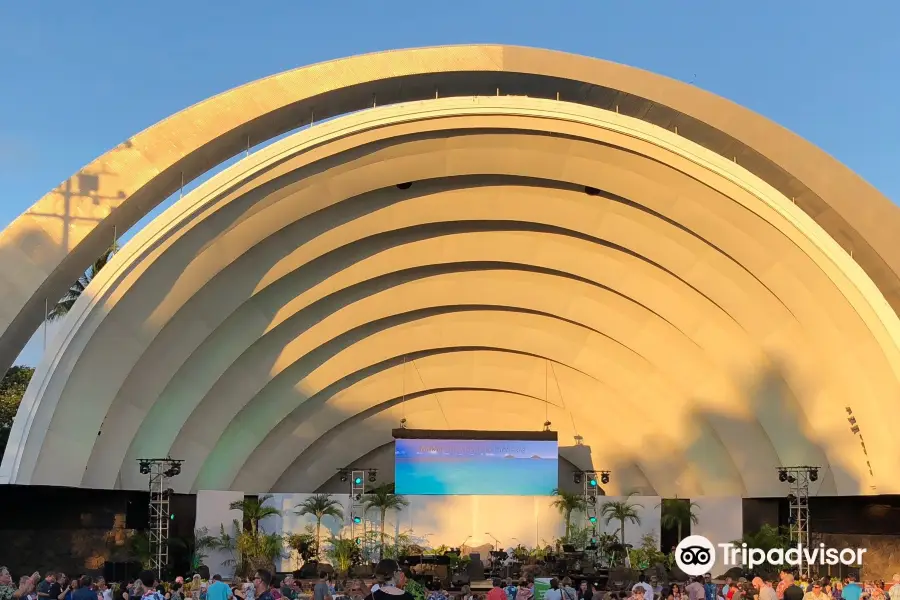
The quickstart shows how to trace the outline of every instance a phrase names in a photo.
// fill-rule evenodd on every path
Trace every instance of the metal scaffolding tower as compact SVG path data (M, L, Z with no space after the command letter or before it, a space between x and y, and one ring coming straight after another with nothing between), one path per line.
M180 474L183 461L166 458L164 459L138 459L141 475L149 475L149 522L150 570L156 573L158 577L162 577L163 571L168 565L168 543L171 517L170 502L173 491L168 485L168 479Z
M350 480L350 524L351 538L357 542L363 555L367 555L371 549L368 546L365 498L367 491L367 483L375 483L377 476L377 469L340 469L339 473L342 481Z
M778 468L779 480L783 483L789 483L790 491L788 495L789 507L789 531L790 541L792 545L800 544L804 549L810 547L809 515L809 484L818 480L819 467L813 466L796 466ZM810 565L803 562L803 556L801 552L801 562L798 566L798 570L801 575L810 576Z

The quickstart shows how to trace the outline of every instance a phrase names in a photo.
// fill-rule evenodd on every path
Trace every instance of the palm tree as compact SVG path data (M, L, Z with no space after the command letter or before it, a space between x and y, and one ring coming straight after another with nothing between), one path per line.
M342 507L339 502L333 499L330 494L314 494L294 508L299 509L295 513L301 516L312 515L316 518L316 552L320 555L321 541L321 536L320 531L322 518L325 516L331 516L337 519L344 519Z
M677 498L671 499L663 499L657 507L661 509L661 526L668 528L676 528L677 532L677 541L679 542L683 539L682 534L683 526L689 523L696 525L698 524L698 518L693 509L699 509L699 505L695 502Z
M105 267L114 254L118 251L118 244L114 242L70 287L66 293L54 306L49 312L46 317L48 321L55 321L60 319L67 314L81 295L103 267Z
M410 504L404 496L395 494L393 484L383 484L370 491L365 494L366 498L364 504L365 511L372 509L380 510L380 537L381 555L384 556L385 540L385 525L386 513L390 510L394 510L399 511Z
M550 505L557 508L564 517L565 521L565 537L567 541L570 536L571 530L571 516L574 511L584 511L587 507L587 501L583 495L572 494L557 488L551 492L556 498Z
M641 520L636 508L643 508L642 504L633 503L629 502L630 498L635 494L631 493L622 501L611 501L603 504L600 511L600 515L604 518L607 525L613 520L617 520L621 523L620 532L620 543L625 546L625 522L630 521L640 526Z
M259 521L271 516L279 516L283 513L273 506L266 506L265 503L272 499L274 495L268 494L257 497L246 497L242 500L230 503L229 508L232 510L241 510L243 513L243 519L245 522L249 521L251 528L251 532L254 536L257 534Z

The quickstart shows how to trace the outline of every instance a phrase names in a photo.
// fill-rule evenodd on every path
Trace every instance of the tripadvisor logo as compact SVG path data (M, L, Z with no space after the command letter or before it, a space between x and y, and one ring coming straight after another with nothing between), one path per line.
M682 540L675 549L675 561L680 570L689 576L697 576L707 574L716 562L716 557L721 556L725 569L744 566L751 570L755 567L763 565L781 566L785 565L798 566L804 564L834 566L840 564L849 566L860 565L866 549L838 548L828 548L823 543L815 547L803 547L799 545L786 549L774 549L766 551L762 549L749 547L745 544L725 543L714 545L705 536L693 535Z

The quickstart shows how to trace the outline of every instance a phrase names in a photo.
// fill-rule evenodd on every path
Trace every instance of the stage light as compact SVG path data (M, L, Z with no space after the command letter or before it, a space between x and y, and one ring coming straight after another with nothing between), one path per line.
M789 503L793 503L796 501L796 497L792 494L789 494L787 497L787 501L788 499Z
M140 474L145 475L149 475L151 471L151 465L149 461L141 460L139 463Z
M356 539L355 537L355 542L357 545L361 545L362 541L361 537L357 537Z
M377 470L372 469L368 473L368 481L371 482L375 482L377 478Z
M788 477L788 482L790 483L794 483L796 482L796 478L794 476L790 475Z
M361 517L359 516L354 516L353 519L354 523L358 524L361 523Z
M174 520L175 518L175 514L173 513L172 512L169 516L170 520Z
M597 520L596 516L591 516L589 519L589 521L593 524L594 524L598 521Z
M818 477L818 469L816 468L810 468L809 471L809 479L812 483L813 482L817 481Z
M544 431L550 431L550 429L552 424L548 419L546 422L545 420L543 427L544 427Z
M357 475L354 479L354 485L362 485L363 481L362 477L358 476Z
M590 488L591 487L597 487L598 484L597 480L595 476L592 476L589 481Z
M603 472L601 475L601 481L604 485L609 483L610 479L610 473L608 472Z
M786 482L788 479L788 475L785 469L779 469L778 472L779 481L782 482Z
M574 473L573 477L575 485L576 484L581 484L582 482L582 474L580 473Z
M345 470L341 470L339 471L340 481L345 483L348 479L348 474Z

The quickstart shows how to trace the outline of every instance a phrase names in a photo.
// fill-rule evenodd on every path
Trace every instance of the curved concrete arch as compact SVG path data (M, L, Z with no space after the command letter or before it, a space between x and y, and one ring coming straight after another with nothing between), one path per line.
M575 422L587 445L602 452L609 461L614 454L617 463L625 460L637 463L650 481L671 493L687 492L687 486L674 488L672 473L683 471L689 463L682 458L684 450L670 434L662 434L654 441L654 450L641 455L639 448L648 444L646 439L635 444L639 437L628 433L633 422L640 432L645 405L630 406L614 387L565 365L551 369L549 387L545 381L546 357L484 349L460 351L428 353L407 366L397 357L364 369L364 375L353 374L339 380L303 402L278 424L247 460L233 461L234 453L208 459L221 465L239 463L240 472L232 484L238 489L269 489L297 456L304 452L314 452L315 440L329 435L344 422L375 409L382 410L398 400L399 389L420 393L446 386L453 380L458 387L483 388L493 382L503 381L505 388L528 398L548 394L553 412L549 418L555 424L570 427L570 420L559 413L568 411ZM719 435L717 441L722 440L742 477L757 490L771 486L771 467L780 463L775 449L758 422L734 419L729 435L744 430L756 441L755 448L738 448ZM757 450L759 463L770 465L765 469L750 468L747 459ZM665 455L671 458L665 468L652 467ZM594 372L605 381L614 380L606 372ZM706 415L694 413L702 428ZM626 448L634 454L620 455L615 450ZM691 481L702 487L701 477ZM764 469L770 477L758 478ZM561 443L568 439L561 430ZM667 408L665 413L678 416Z
M348 455L339 452L333 453L334 461L328 460L316 466L315 456L328 449L331 439L345 439L349 435L362 436L366 450L361 456L370 451L372 432L382 443L392 441L391 429L402 416L417 427L440 429L447 427L444 416L450 413L455 423L465 420L479 423L481 429L491 430L532 429L535 421L542 422L545 417L543 408L538 403L528 404L517 392L505 390L490 390L463 387L449 390L426 390L402 403L388 402L344 422L317 439L308 451L297 457L271 488L274 492L285 488L285 481L309 477L319 485L334 473L334 469L346 466L350 461L342 460ZM576 452L561 441L559 455L581 468L614 468L617 475L624 475L619 484L627 488L639 487L662 493L654 488L639 466L630 463L617 452L606 453L607 448L598 448L585 442L587 451ZM563 411L557 408L555 413L551 412L549 418L556 424L558 419L561 440L570 439L575 430ZM681 475L682 481L691 482L699 480L695 473L689 470ZM693 483L687 483L679 489L691 489Z
M354 294L350 301L335 294L325 299L326 309L299 320L297 324L265 341L272 354L269 358L254 349L252 361L269 367L264 370L238 360L207 394L185 426L191 432L191 422L203 422L206 431L225 430L208 460L219 464L238 464L247 458L239 452L248 445L258 443L292 410L293 394L287 393L274 380L295 369L295 363L313 356L329 343L368 323L442 304L470 307L485 304L506 310L525 310L558 315L567 322L578 323L607 338L611 348L604 353L610 357L624 352L634 357L621 362L638 362L654 371L667 374L675 389L695 390L701 388L722 403L736 403L737 392L729 388L728 379L702 357L702 351L669 327L648 325L641 314L616 312L616 323L608 315L610 306L596 301L588 291L548 282L549 289L541 289L541 282L531 278L525 282L519 272L493 272L488 276L465 272L421 279L398 286L365 290L365 296ZM216 424L227 416L234 397L241 409L226 429ZM301 387L305 396L317 380L311 374L307 384L293 383L291 387ZM687 382L686 372L706 374L702 381ZM567 292L581 293L580 302L566 301ZM204 479L202 485L220 487L223 482ZM693 360L706 364L706 368L684 366ZM660 357L658 344L669 344L665 355ZM243 443L223 442L232 439L239 431ZM264 378L256 386L248 381L264 374ZM216 406L216 418L211 421L209 406ZM216 453L225 453L228 459L213 460ZM266 386L276 385L275 393L267 393ZM636 332L640 340L628 337L628 331ZM252 416L254 425L249 427L245 421ZM257 411L256 402L268 408ZM273 413L276 404L284 408Z
M266 78L210 99L162 121L98 159L33 206L4 231L0 240L0 274L9 299L3 304L0 348L8 364L40 322L39 308L47 294L56 299L106 245L115 226L124 231L183 182L243 150L250 141L263 141L313 119L317 108L321 117L356 110L383 102L453 95L508 93L568 99L623 110L661 124L681 126L681 134L742 159L749 168L784 191L794 193L834 236L848 243L887 298L895 299L898 255L893 236L898 220L888 201L837 162L804 141L756 114L688 85L612 63L550 51L504 46L455 46L374 54L324 63ZM92 200L72 208L73 195Z
M813 315L814 317L818 317L820 315ZM822 315L826 317L828 316L826 315ZM810 319L811 322L813 319ZM730 279L732 278L728 278L726 279ZM718 281L718 280L717 279L717 281ZM820 312L821 312L821 311L820 310ZM883 359L882 358L882 360L883 360Z

